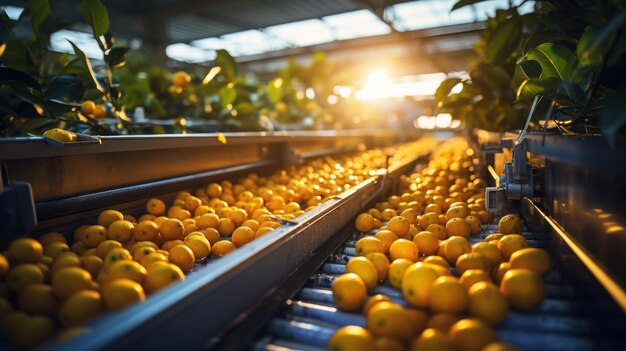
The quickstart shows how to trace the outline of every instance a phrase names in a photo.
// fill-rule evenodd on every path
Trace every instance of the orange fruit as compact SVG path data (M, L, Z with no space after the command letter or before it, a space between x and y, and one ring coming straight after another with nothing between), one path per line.
M398 239L398 237L393 231L387 230L380 230L373 236L378 239L383 243L383 248L385 254L389 251L389 248L394 241Z
M31 314L39 314L51 316L56 312L57 306L57 302L56 297L51 286L44 284L32 284L27 286L20 292L17 300L19 309L24 312Z
M179 240L183 238L184 226L181 220L175 218L171 218L163 222L160 226L160 232L162 239L166 241L175 240Z
M430 307L435 312L458 314L462 313L467 308L469 300L468 297L467 292L457 278L450 276L441 276L434 281L431 288L430 297Z
M39 345L50 339L54 332L55 327L54 323L50 318L43 316L27 316L14 325L10 334L9 335L9 339L12 345L17 349L33 349Z
M123 247L121 243L115 240L106 240L102 242L96 247L96 255L101 258L104 259L108 253L110 251L115 248L119 248Z
M39 237L38 240L41 244L44 247L50 243L55 242L61 242L67 244L67 240L66 239L61 233L55 232L48 232Z
M467 217L468 213L468 209L466 207L462 206L455 206L457 207L452 207L447 210L446 214L446 218L448 221L454 218L463 218Z
M376 287L378 280L378 272L372 262L369 261L366 257L358 256L359 257L354 257L349 260L346 266L346 273L353 273L358 275L362 279L366 286L368 290L372 290Z
M250 242L254 239L254 234L252 230L250 228L241 226L233 231L231 239L234 244L238 247L240 247Z
M424 213L435 213L437 216L443 213L442 207L437 204L432 203L432 204L427 205L424 209Z
M221 237L219 233L216 229L212 228L208 228L201 230L201 231L210 243L212 245L213 245L218 241L219 241Z
M189 211L195 211L198 207L202 206L202 201L198 198L194 196L189 196L184 199L184 208Z
M505 320L508 313L508 303L507 299L493 283L486 281L474 283L469 290L469 314L493 326L499 325Z
M512 254L509 261L511 269L516 269L518 268L527 269L542 275L546 274L550 268L550 256L543 250L535 248L526 248L517 251Z
M355 223L355 227L358 231L362 233L366 233L370 231L374 228L374 219L370 214L366 213L362 213L357 216Z
M378 303L371 307L367 315L367 328L373 335L381 337L382 336L401 340L407 342L415 335L415 329L412 324L412 319L402 306L396 303L384 301Z
M358 256L365 256L370 253L375 252L385 253L384 246L382 242L378 239L374 237L367 236L362 238L357 241L355 249Z
M429 328L423 331L420 336L414 339L411 343L410 351L454 351L454 347L448 339L446 334L447 333L437 329Z
M169 250L169 254L168 258L170 262L176 265L185 273L189 272L193 267L195 259L193 252L190 248L184 245L176 245Z
M79 291L86 290L93 290L93 281L89 272L84 269L76 267L69 267L61 269L52 275L52 287L55 294L58 298L64 299L68 298Z
M438 278L437 272L431 268L420 263L416 263L408 267L403 274L402 283L402 290L404 298L411 305L418 308L428 308L430 305L430 295L432 287L432 283Z
M488 272L483 270L475 269L468 269L461 275L460 280L461 284L468 290L475 284L482 281L491 282L491 278Z
M439 246L439 241L437 235L431 232L427 231L422 231L417 234L413 239L413 241L417 246L420 254L428 256L436 254L438 250Z
M500 251L497 247L498 246L487 242L480 242L472 245L472 252L477 253L485 257L489 263L490 267L497 267L501 263L502 259L502 255Z
M448 263L444 258L440 256L435 255L433 256L429 256L425 258L422 262L424 263L428 263L438 265L447 269L451 268L450 267Z
M452 326L462 318L457 315L453 314L441 313L437 313L432 316L426 323L426 328L432 328L440 331L446 334Z
M457 260L455 266L458 274L462 275L466 271L470 269L477 269L485 271L489 271L490 267L489 262L486 257L480 254L472 252L461 255Z
M452 265L456 264L457 259L463 254L471 252L471 247L468 240L466 238L458 236L452 236L443 242L443 252L447 261Z
M385 254L375 252L367 255L366 254L366 258L373 264L377 271L378 275L378 281L381 282L387 278L387 273L390 265L389 260Z
M522 222L519 216L510 214L502 217L498 223L498 232L505 234L522 234Z
M121 212L114 210L105 210L100 213L97 220L97 224L106 228L112 223L118 220L123 220L124 218L123 214Z
M22 263L36 263L40 261L44 253L44 250L42 244L36 240L29 238L22 238L12 241L9 245L7 251L7 256L11 261L19 264Z
M390 246L389 250L389 254L392 261L401 258L405 258L415 262L417 261L419 252L417 246L414 242L404 239L398 239Z
M493 342L483 348L481 351L519 351L519 349L509 344L507 344L500 342Z
M231 253L237 249L236 245L231 242L232 241L224 240L220 240L213 245L211 251L213 256L220 257L224 256Z
M172 86L179 88L186 88L191 82L191 77L187 72L183 71L178 71L173 74L172 79Z
M177 245L181 245L184 244L184 241L180 240L171 240L166 242L161 245L161 249L167 251L169 254L169 250L173 247Z
M209 240L203 235L205 234L200 233L200 236L194 237L189 237L184 241L185 245L191 249L193 253L196 260L204 259L204 258L208 257L211 251L211 246Z
M501 233L493 233L488 235L484 238L485 243L493 240L499 240L505 235Z
M380 220L383 221L388 221L390 220L397 215L397 213L394 209L388 208L382 211Z
M484 323L476 319L463 319L454 324L448 333L448 338L458 350L467 351L479 351L487 345L498 340L497 335L494 330Z
M206 191L207 195L211 197L216 198L220 197L222 193L222 188L219 184L215 183L211 183L206 187Z
M395 260L389 265L388 274L388 279L391 286L397 289L402 289L402 280L405 272L407 268L413 264L413 261L404 258L400 258Z
M233 221L229 218L221 218L219 222L218 227L217 229L220 234L222 237L229 236L233 233L235 229L235 225Z
M236 209L228 213L228 218L230 218L236 226L241 226L243 222L247 220L248 216L245 210L241 209Z
M160 262L168 262L168 256L163 254L164 253L157 252L153 252L143 257L140 263L149 272L151 268L153 263Z
M0 254L0 278L4 278L8 273L10 270L10 264L9 262L4 255Z
M141 301L145 300L145 294L141 285L134 281L129 279L117 279L104 286L102 290L102 297L107 308L111 310L119 310Z
M458 236L466 238L470 237L471 229L470 225L466 222L464 218L452 218L446 222L445 228L448 236Z
M44 247L44 255L47 256L51 257L54 259L61 254L67 252L71 251L70 250L69 246L65 243L57 241L56 242L52 242L48 244Z
M512 307L517 310L524 311L529 311L538 307L542 302L545 297L545 288L540 275L532 271L525 269L509 269L504 275L501 282L500 287L501 292L507 297Z
M109 239L116 240L122 242L128 241L133 237L134 229L134 224L129 221L125 220L119 220L110 224L107 231L107 235Z
M349 326L341 327L333 334L328 342L327 347L328 350L337 351L375 351L373 342L374 340L371 334L368 330L358 326L351 325Z
M129 279L143 285L146 279L147 273L146 269L139 263L134 261L127 260L123 260L114 263L108 268L107 273L107 279L109 282L113 281L117 279Z
M34 264L29 263L25 263L17 266L12 269L9 273L6 280L7 286L9 290L13 292L18 293L22 291L26 288L31 285L38 284L42 284L44 281L44 274L41 268Z
M129 251L124 248L119 247L112 249L108 252L103 260L103 268L105 271L114 263L118 261L125 260L132 260L132 256Z
M85 257L80 257L80 264L82 268L89 272L92 278L96 278L98 274L103 268L103 261L100 257L93 255Z
M431 212L427 212L422 215L419 220L419 225L423 228L428 228L429 225L434 224L439 224L439 218L437 213Z
M374 350L379 351L406 351L406 348L402 342L396 339L389 337L377 337L374 341Z
M198 228L203 229L209 228L213 228L217 229L218 228L220 219L219 216L214 213L208 213L201 215L196 221Z
M152 198L147 201L146 206L146 211L150 214L157 216L161 215L165 213L165 207L166 209L165 203L161 200L157 198Z
M99 244L107 239L107 230L105 226L99 225L94 225L86 228L83 232L81 236L81 240L84 246L88 248L96 248Z
M517 251L528 247L528 244L526 240L522 235L518 234L509 234L503 236L498 242L497 247L501 252L504 259L508 261L513 253Z
M410 223L414 223L417 217L417 213L418 214L416 210L412 208L408 208L408 209L402 211L400 215L400 216L404 218Z
M332 286L333 298L338 308L345 311L356 311L362 308L367 297L367 288L363 280L357 275L353 273L347 273L338 277L333 281Z
M151 241L156 239L159 234L159 227L154 221L150 220L141 221L134 226L133 235L135 240L140 241Z
M437 235L438 240L444 240L448 237L444 226L440 224L431 224L426 227L426 231L429 231Z
M56 273L59 270L65 267L81 267L80 257L76 254L72 252L66 252L59 255L54 261L52 265L51 270L52 274Z
M100 292L88 290L83 290L74 294L63 303L59 312L59 320L61 324L67 327L72 326L76 326L84 324L88 322L97 316L104 312L104 304Z
M386 301L388 302L392 302L391 298L385 295L380 294L376 294L367 299L366 303L364 305L362 310L362 314L366 317L367 317L370 309L375 305L380 302Z
M400 237L404 236L409 231L410 227L410 223L408 220L401 216L396 216L392 218L388 222L387 226L387 230L389 230L393 232Z

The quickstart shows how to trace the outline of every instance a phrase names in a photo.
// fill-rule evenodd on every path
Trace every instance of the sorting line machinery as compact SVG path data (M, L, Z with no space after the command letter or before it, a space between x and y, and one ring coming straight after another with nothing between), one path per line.
M88 326L91 332L48 346L54 350L79 349L89 350L146 348L219 349L292 349L321 350L333 331L342 324L364 325L363 316L334 310L329 288L334 276L340 274L348 258L353 256L356 234L353 225L356 214L392 192L398 177L409 172L427 157L427 151L385 170L291 222L220 259L197 264L185 281L150 296L146 301L119 312L104 315ZM0 158L3 168L4 202L16 183L30 185L38 226L29 228L27 213L12 225L25 227L36 235L52 229L68 233L77 226L95 218L102 209L113 207L131 214L138 213L147 198L157 196L169 202L176 192L218 180L233 179L251 172L266 174L283 166L319 156L341 154L415 138L382 131L353 131L349 132L239 133L225 134L226 144L214 135L171 137L106 137L76 145L50 146L42 139L0 142ZM563 168L554 167L561 161L538 137L529 135L530 145L541 150L529 150L531 165L545 168L543 198L523 200L513 207L524 216L528 229L524 234L531 244L548 250L555 263L553 271L546 277L547 299L537 312L529 314L513 313L498 331L502 339L530 350L559 350L626 349L623 291L619 267L624 257L616 257L623 241L612 239L607 258L599 255L571 233L570 226L560 227L553 218L563 218L552 210L568 192L556 192L555 180L566 178L559 171L583 166L591 177L603 163L568 164ZM482 174L497 186L496 177L488 177L487 168L495 175L503 173L497 165L512 158L504 146L484 144L479 139L475 152L482 151L485 168ZM402 300L398 292L383 286L376 288L398 301ZM485 226L484 233L493 232L493 226ZM10 210L23 213L18 205ZM623 177L623 169L618 169L616 174Z

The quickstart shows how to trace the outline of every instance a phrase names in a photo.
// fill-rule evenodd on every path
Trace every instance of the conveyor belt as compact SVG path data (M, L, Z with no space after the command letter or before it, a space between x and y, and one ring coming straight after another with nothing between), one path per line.
M510 311L505 322L496 329L501 341L512 344L523 350L604 350L623 349L626 338L623 334L626 327L626 320L621 310L606 294L597 294L598 286L582 286L567 277L559 257L569 257L568 248L547 233L527 232L522 233L531 247L540 247L552 253L554 263L551 271L545 276L546 298L538 309L530 313ZM254 350L324 350L327 342L337 328L346 325L365 326L366 322L362 314L339 311L333 301L331 286L334 279L345 272L345 264L356 255L354 247L361 234L355 233L328 258L293 297L285 302L282 310L270 320L254 344ZM371 294L383 294L391 297L394 302L407 306L401 291L395 289L385 283L377 286ZM497 231L497 225L485 225L481 235L470 238L470 244L478 243L487 235ZM570 269L580 269L571 265Z

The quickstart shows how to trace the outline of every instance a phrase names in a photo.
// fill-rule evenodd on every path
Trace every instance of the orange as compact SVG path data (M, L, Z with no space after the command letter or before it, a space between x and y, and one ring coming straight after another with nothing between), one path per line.
M373 264L377 271L378 275L378 281L381 282L387 278L387 273L390 265L389 260L386 255L382 253L375 252L367 255L366 254L366 258Z
M231 242L232 241L225 240L221 240L217 242L212 246L212 255L217 257L221 257L231 253L237 249L236 245Z
M410 223L414 223L417 217L417 213L418 214L416 210L412 208L410 208L401 212L400 216L404 218Z
M173 74L172 79L172 86L179 88L186 88L191 82L191 77L187 72L183 71L178 71Z
M362 327L350 325L350 326L341 327L332 335L327 345L327 350L334 351L375 351L373 342L374 340L370 332Z
M437 329L429 328L423 331L420 336L414 339L411 343L410 351L454 351L454 347L448 339L446 334L447 333Z
M486 257L480 254L476 253L467 253L460 256L457 260L455 266L458 274L462 275L466 271L470 269L477 269L485 271L489 271L490 267L489 262Z
M176 245L169 250L169 254L168 258L170 262L176 265L185 273L189 272L193 267L195 259L193 252L190 248L184 245Z
M208 213L201 215L196 221L197 226L201 229L212 228L218 228L220 219L219 216L214 213Z
M171 240L166 242L161 245L161 249L167 251L168 253L170 249L175 246L184 244L184 241L180 240Z
M252 229L253 232L256 232L259 227L260 227L259 222L253 219L248 219L241 224L241 226L245 226L251 229Z
M123 220L124 218L123 214L121 212L114 210L105 210L100 213L97 220L97 224L106 228L112 223L118 220Z
M210 243L212 245L213 245L218 241L219 241L221 237L219 233L216 229L212 228L208 228L201 230L201 231Z
M21 292L27 287L34 284L42 284L44 281L44 274L41 268L34 264L26 263L15 267L10 271L7 277L6 282L8 287L10 291L17 293Z
M50 339L54 332L55 327L54 323L50 318L43 316L27 316L14 326L9 338L12 345L17 349L33 349L39 345Z
M96 247L96 255L101 258L104 259L108 253L110 251L115 248L119 248L123 247L121 243L115 240L106 240L102 242Z
M241 209L236 209L230 212L229 212L227 216L232 220L236 227L237 226L241 226L243 222L247 220L248 216L245 210Z
M282 210L286 205L285 200L280 196L272 196L270 200L267 202L266 207L267 207L269 211L273 212L278 210Z
M522 222L519 216L510 214L502 217L498 223L498 231L503 234L522 234Z
M406 351L406 348L402 342L396 339L388 337L377 337L374 341L374 350L379 351Z
M452 236L443 242L443 252L447 261L452 265L456 264L457 259L462 255L471 251L471 247L468 240L466 238L457 236Z
M81 236L81 240L86 248L96 248L99 244L107 239L107 230L105 226L99 225L94 225L86 228L83 232Z
M391 218L388 223L387 225L387 229L393 232L400 237L404 236L409 231L410 227L410 223L408 220L401 216L396 216L392 218Z
M347 273L338 277L333 281L332 286L333 298L338 308L345 311L356 311L362 308L367 297L367 288L363 280L357 275L353 273Z
M378 280L378 272L372 262L369 261L366 257L358 256L359 257L354 257L349 260L346 266L346 273L353 273L358 275L362 279L366 286L368 290L372 290L376 287Z
M84 290L76 293L64 302L59 311L59 320L63 326L76 326L84 324L88 322L97 316L104 312L104 305L100 293L96 291Z
M403 274L402 283L402 290L404 298L411 305L418 308L428 308L430 305L430 296L432 284L438 277L437 271L420 263L416 263L408 267Z
M181 220L175 218L171 218L163 222L160 226L160 232L162 239L166 241L173 240L178 240L183 238L184 226Z
M432 316L426 323L426 328L432 328L440 331L446 334L452 326L462 318L458 315L443 313L437 313Z
M468 269L461 275L460 280L461 283L465 288L468 292L470 288L475 284L482 281L491 282L491 278L488 272L483 270L475 269Z
M417 246L420 254L428 256L436 254L438 250L439 246L439 241L437 235L431 232L427 231L422 231L417 234L413 239L413 241Z
M431 224L426 227L426 231L429 231L437 235L438 240L444 240L448 237L444 226L440 224Z
M462 206L458 206L454 207L450 207L446 213L446 218L448 221L454 218L463 218L467 217L468 213L468 209L466 207Z
M382 242L378 239L374 237L367 236L362 238L357 241L355 249L358 256L365 256L370 253L375 252L385 253L384 246Z
M80 264L82 268L89 272L92 278L96 278L98 274L103 268L103 261L100 257L93 255L85 257L80 257Z
M50 243L55 242L61 242L67 244L67 240L66 239L61 233L55 232L48 232L39 237L38 240L41 244L44 247Z
M493 283L486 281L474 283L469 290L469 314L493 326L496 326L504 322L508 313L508 303L507 299Z
M392 302L391 298L385 295L380 294L376 294L367 299L366 303L364 305L362 310L362 314L366 317L367 317L370 309L375 305L380 302L386 301L388 302Z
M378 303L371 307L367 315L367 328L373 335L381 337L382 336L401 340L407 342L415 335L415 329L412 323L412 319L402 306L396 303L384 301Z
M107 271L107 279L109 282L118 279L129 279L143 285L146 279L147 273L146 269L142 265L137 262L128 260L122 260L112 264Z
M10 270L10 264L9 262L4 255L0 254L0 278L4 278L8 273Z
M194 196L189 196L185 198L184 203L184 208L189 211L195 211L198 207L202 206L202 201L198 198Z
M384 210L383 210L381 214L381 221L388 221L390 220L397 215L397 212L393 209L389 208Z
M50 285L40 284L27 285L19 294L18 299L18 306L21 311L31 314L41 314L51 316L56 312L57 306L57 300Z
M429 256L425 258L424 257L423 263L428 263L438 265L447 269L451 268L450 267L448 263L444 258L440 256L435 255L433 256Z
M355 223L355 227L358 231L362 233L366 233L370 231L374 228L374 219L370 214L366 213L362 213L357 216Z
M402 289L402 280L405 272L407 268L413 264L413 261L404 258L400 258L395 260L389 265L388 274L388 279L391 286L397 289Z
M52 287L55 294L58 298L64 299L68 298L79 291L86 290L93 290L93 281L91 275L85 269L74 267L69 267L61 269L52 276Z
M498 246L487 242L480 242L472 245L472 252L477 253L482 255L486 258L489 263L491 267L497 267L501 263L502 259L502 255L500 251L497 247Z
M96 106L94 102L90 100L85 100L81 105L80 112L86 115L92 116L96 108Z
M438 217L438 215L442 214L443 210L442 209L439 205L433 203L428 205L424 208L424 213L435 213Z
M498 340L498 338L494 330L484 323L476 319L463 319L454 324L448 333L448 338L458 350L467 351L479 351L487 345Z
M127 307L135 303L145 300L145 294L142 286L133 280L125 279L117 279L104 286L102 290L102 297L107 308L111 310L119 310Z
M133 235L135 240L140 241L148 241L155 240L159 233L159 227L154 221L150 220L144 220L134 225Z
M509 262L503 262L497 267L495 267L492 271L492 275L495 281L499 284L501 281L503 277L510 268L510 266Z
M389 248L394 241L398 239L398 237L393 231L387 230L380 230L373 236L378 239L383 243L383 248L385 254L389 251Z
M439 224L439 218L437 213L431 212L427 212L429 213L425 213L420 217L419 221L419 225L423 228L427 228L429 225L434 224Z
M469 300L466 290L456 277L449 276L441 276L434 281L431 288L430 297L430 307L435 312L458 314L462 313L467 308Z
M76 254L72 252L66 252L59 255L54 261L52 265L51 270L52 274L56 273L59 270L65 267L81 267L80 257Z
M529 311L538 307L542 302L545 297L545 288L540 275L532 271L525 269L509 269L503 276L500 287L501 292L507 297L512 307L517 310L524 311Z
M254 239L254 234L251 228L241 226L233 231L231 239L234 244L238 247L240 247L250 242Z
M499 240L505 235L501 233L493 233L488 235L484 238L485 243L493 240Z
M220 197L222 193L222 188L219 184L215 183L210 183L206 188L206 192L208 196L215 198Z
M137 262L141 262L142 259L149 254L156 251L153 247L145 246L140 246L142 247L138 247L132 251L133 253L133 260Z
M446 222L445 226L446 232L448 236L458 236L466 238L470 237L471 229L470 225L466 222L464 218L452 218Z
M184 241L185 245L191 249L193 253L196 260L204 259L209 255L211 251L211 247L210 243L203 234L198 232L199 235L195 237L189 237Z
M512 254L509 261L511 269L521 268L530 270L542 275L547 273L550 268L550 256L543 250L535 248L526 248L517 251Z
M157 252L153 252L146 255L146 256L141 259L141 265L149 272L151 268L151 265L156 262L168 262L168 257L165 255L161 253Z
M104 270L108 270L109 267L114 263L121 260L132 260L132 255L124 248L118 247L110 250L106 255L103 260Z
M161 200L157 198L152 198L147 201L146 206L146 211L150 214L157 216L161 215L165 213L165 207L166 209L165 203Z
M416 263L418 256L419 253L417 245L413 242L405 239L398 239L390 246L389 250L389 254L392 261L399 258L406 258Z
M70 250L69 246L65 243L57 241L56 242L52 242L48 244L44 247L44 255L50 257L55 258L59 255L66 252L69 252Z
M144 214L137 219L136 223L138 223L146 220L155 221L153 220L157 218L157 216L149 214Z
M235 225L233 221L229 218L221 218L219 222L218 227L217 229L220 234L222 237L229 236L233 233L235 229Z
M36 263L40 261L43 255L44 251L42 244L36 240L29 238L21 238L15 240L10 243L7 252L7 257L13 262L18 263Z
M482 351L519 351L519 349L511 345L500 342L493 342L488 345L481 350Z
M134 229L134 224L129 221L125 220L119 220L110 224L107 231L107 235L109 239L116 240L122 242L128 241L133 237Z
M150 247L156 250L159 249L159 246L153 242L149 241L138 241L132 246L130 252L134 253L138 248L143 247Z
M526 240L522 235L518 234L509 234L503 236L498 242L497 247L501 252L504 259L508 261L513 253L517 251L528 247L528 244Z

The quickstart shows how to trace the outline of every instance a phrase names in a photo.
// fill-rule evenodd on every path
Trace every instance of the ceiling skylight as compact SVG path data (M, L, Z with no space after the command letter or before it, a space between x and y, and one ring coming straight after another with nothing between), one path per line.
M331 29L323 21L316 19L312 19L274 26L267 27L265 31L269 34L286 42L298 46L307 46L329 42L335 40Z
M80 32L66 29L63 29L51 34L50 39L50 46L53 51L73 53L75 52L68 40L70 40L75 44L85 53L87 57L94 59L102 59L102 53L91 33Z
M2 6L1 8L0 6L0 10L4 10L9 18L13 20L17 20L20 16L24 9L24 8L12 6Z
M171 58L180 61L194 63L204 62L209 61L215 59L216 55L215 50L205 50L183 43L178 43L176 44L168 45L166 49L166 55Z
M376 35L387 34L391 32L391 28L383 22L371 12L367 10L359 10L346 13L324 17L321 19L331 26L335 39L340 40Z

